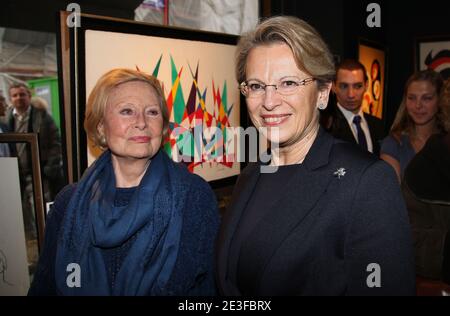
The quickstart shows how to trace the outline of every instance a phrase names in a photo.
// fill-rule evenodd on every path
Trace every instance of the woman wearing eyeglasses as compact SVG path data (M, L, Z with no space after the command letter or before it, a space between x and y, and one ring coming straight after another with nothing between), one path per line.
M236 56L236 73L240 88L245 97L250 117L256 128L266 128L268 140L273 144L271 162L273 173L263 173L262 163L250 164L242 173L235 187L232 201L223 218L219 235L216 261L219 289L223 295L271 296L276 295L413 295L415 290L414 266L411 236L405 207L394 171L385 163L341 141L335 139L319 127L319 108L326 108L332 80L335 74L332 56L319 34L307 23L295 17L275 17L264 21L253 31L243 36L238 44Z

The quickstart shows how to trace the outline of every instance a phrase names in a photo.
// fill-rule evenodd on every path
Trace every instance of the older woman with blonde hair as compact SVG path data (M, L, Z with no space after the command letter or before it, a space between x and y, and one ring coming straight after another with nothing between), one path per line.
M218 226L218 212L215 197L208 184L198 176L192 174L183 166L172 161L161 148L164 134L167 130L169 116L163 92L157 79L142 72L125 69L115 69L106 73L98 80L89 97L85 119L85 129L89 138L105 152L86 170L78 183L67 186L58 195L47 219L45 243L29 295L214 295L215 285L212 271L213 253L213 244Z
M401 181L405 169L410 161L424 146L430 136L437 133L445 132L450 130L448 113L439 101L439 97L443 84L443 80L440 74L430 69L421 71L415 73L409 77L405 85L403 98L388 136L383 140L380 152L380 157L391 165L395 170L399 180Z
M264 168L262 163L250 164L241 174L235 187L231 203L224 216L218 237L217 266L217 279L221 293L225 295L405 295L414 294L414 270L412 244L406 210L394 172L386 163L348 143L335 139L319 127L319 110L326 107L335 70L332 56L327 46L315 29L304 21L294 17L272 17L262 22L252 31L244 35L239 42L236 55L236 74L251 119L255 127L267 130L266 134L272 145L270 168Z

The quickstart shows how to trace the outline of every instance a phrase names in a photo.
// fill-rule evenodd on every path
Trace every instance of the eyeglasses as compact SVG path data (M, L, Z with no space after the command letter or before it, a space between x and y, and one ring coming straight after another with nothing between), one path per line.
M304 86L316 80L316 79L312 77L301 80L291 79L287 79L283 80L277 84L271 84L273 85L265 84L255 80L245 81L240 84L239 88L241 92L245 97L250 98L255 98L262 97L266 92L266 88L270 86L274 87L277 92L281 95L286 96L294 94L300 86Z

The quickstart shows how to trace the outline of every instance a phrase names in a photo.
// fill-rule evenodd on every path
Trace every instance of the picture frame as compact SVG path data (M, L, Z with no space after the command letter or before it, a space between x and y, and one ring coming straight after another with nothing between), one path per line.
M383 120L385 99L387 83L386 73L387 55L386 47L378 43L364 39L359 39L358 48L358 60L366 67L367 83L367 89L363 97L362 107L363 111L380 119Z
M442 75L444 79L450 78L450 35L448 36L438 36L420 37L416 38L415 51L415 62L417 71L428 69L432 69L438 72Z
M71 126L72 133L66 136L66 141L69 146L67 157L72 182L78 180L84 171L99 154L87 139L83 126L85 107L89 94L99 77L112 68L132 68L155 75L162 83L171 113L170 126L173 132L175 127L184 127L184 136L193 135L194 128L199 125L195 118L202 116L203 127L206 121L216 128L247 126L246 108L241 107L242 100L237 83L234 78L234 51L239 37L232 35L156 25L120 19L80 14L81 27L70 27L65 24L66 12L61 12L60 21L60 59L63 79L60 89L62 97L61 103L65 105L65 122ZM243 165L237 161L229 162L226 158L218 161L204 161L203 156L193 150L190 163L185 161L183 156L181 161L187 165L190 171L198 174L210 183L213 188L234 184ZM179 139L165 139L164 149L174 158L174 152L181 153L180 147L174 148L174 144L179 145ZM213 147L221 143L216 140Z
M39 255L44 243L45 221L46 215L44 205L44 199L39 154L38 135L34 133L0 133L0 144L13 144L24 143L29 147L32 182L32 203L28 204L28 208L22 202L28 201L29 195L24 200L21 183L19 159L13 156L0 156L0 171L3 180L0 184L0 199L3 204L0 214L0 296L8 295L26 295L37 266ZM24 191L29 192L27 187Z
M41 249L44 243L45 221L46 216L44 195L43 194L43 190L42 177L40 163L40 158L38 140L38 135L35 133L0 133L0 143L24 143L29 145L31 156L32 179L33 183L33 195L36 219L39 249Z

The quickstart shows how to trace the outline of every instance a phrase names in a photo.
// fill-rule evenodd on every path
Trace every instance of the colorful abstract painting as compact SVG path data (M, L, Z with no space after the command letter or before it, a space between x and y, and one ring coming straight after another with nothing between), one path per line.
M163 143L165 151L176 160L187 164L190 171L194 172L195 168L207 164L220 164L225 167L232 168L236 160L234 156L227 152L227 136L234 137L234 135L227 135L231 127L229 118L233 108L233 104L229 105L227 96L228 92L226 80L220 90L212 79L210 92L207 88L201 89L198 84L198 77L199 63L196 67L194 72L189 64L189 73L183 76L183 68L177 68L174 60L170 56L170 61L172 77L171 85L168 89L167 102L169 113L169 127L168 134ZM191 81L191 86L186 100L180 82L183 80ZM161 56L152 72L152 76L158 77L162 56ZM206 106L208 92L213 97L209 98L213 104L213 111L209 112ZM203 131L213 129L219 132L209 137ZM197 140L195 131L201 131Z
M367 89L364 95L362 105L363 111L376 117L382 120L383 110L384 89L385 79L385 54L383 50L372 46L366 45L360 43L359 48L359 60L365 67L368 80L367 83Z
M234 78L234 56L235 46L223 44L139 35L89 30L86 34L86 99L99 77L111 69L120 67L136 69L152 74L161 81L169 110L169 129L167 137L163 141L163 148L174 160L185 164L191 172L198 174L208 181L217 180L240 174L240 164L237 160L235 148L239 140L232 130L240 126L239 103L240 97L237 83ZM99 155L91 145L89 155L89 164Z

